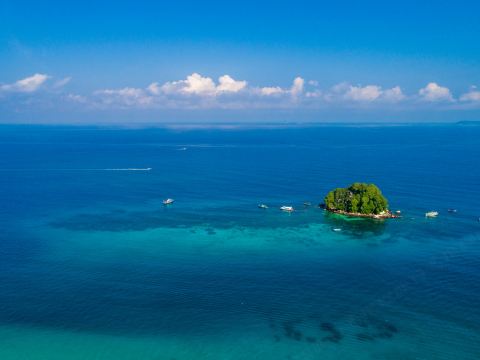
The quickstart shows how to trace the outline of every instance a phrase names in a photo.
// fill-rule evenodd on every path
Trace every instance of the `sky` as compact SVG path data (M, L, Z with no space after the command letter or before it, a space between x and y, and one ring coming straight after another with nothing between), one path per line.
M46 1L0 0L0 123L75 124L124 124L282 122L294 123L311 122L451 122L480 119L480 1L410 1L237 1Z

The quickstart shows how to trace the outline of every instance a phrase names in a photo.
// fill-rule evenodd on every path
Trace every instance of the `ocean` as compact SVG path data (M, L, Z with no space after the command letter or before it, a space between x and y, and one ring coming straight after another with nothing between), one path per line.
M160 360L247 359L356 359L479 359L480 351L480 126L447 125L335 126L206 129L168 128L129 129L100 127L0 126L0 359L93 359L97 360L150 359ZM390 209L402 211L402 218L389 220L349 219L324 212L318 205L330 189L347 186L354 182L376 183L390 202ZM281 205L292 205L297 210L290 214L279 211ZM425 211L438 210L438 218L425 218ZM163 206L162 199L175 198L173 205ZM258 209L260 202L268 205L269 209Z

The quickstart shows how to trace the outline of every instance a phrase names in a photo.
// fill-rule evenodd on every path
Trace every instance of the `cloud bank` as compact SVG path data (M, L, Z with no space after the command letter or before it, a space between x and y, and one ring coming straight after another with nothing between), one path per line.
M230 75L226 74L215 79L195 72L183 79L168 81L163 83L153 82L143 87L104 88L95 90L85 94L66 92L65 87L72 82L71 76L58 79L46 74L37 73L14 82L0 85L0 101L16 94L32 98L41 93L48 95L55 99L54 103L81 104L83 109L285 109L362 108L409 108L435 105L443 109L449 106L453 109L480 107L480 92L474 85L468 91L455 97L448 87L432 81L409 95L398 85L386 88L377 84L360 85L343 82L330 87L322 87L318 80L306 80L299 76L293 79L290 85L284 86L269 84L262 86L251 85L249 81L236 79Z
M104 89L93 92L100 104L115 104L121 107L135 106L161 106L170 108L178 106L190 108L280 108L300 106L313 106L321 104L344 104L384 102L394 103L404 101L406 97L399 86L388 89L384 89L377 85L370 85L364 86L341 83L327 90L320 90L318 81L313 80L307 81L301 77L295 77L289 87L274 86L250 86L246 80L237 80L229 75L220 76L217 81L209 77L205 77L197 73L193 73L182 80L170 81L161 84L154 82L143 88Z

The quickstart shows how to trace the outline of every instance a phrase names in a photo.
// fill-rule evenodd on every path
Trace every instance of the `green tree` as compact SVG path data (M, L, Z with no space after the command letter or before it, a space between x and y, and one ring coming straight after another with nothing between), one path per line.
M388 209L388 201L382 194L379 188L375 184L355 183L347 188L338 188L329 192L325 198L325 205L328 210L339 210L353 213L370 214L378 214Z

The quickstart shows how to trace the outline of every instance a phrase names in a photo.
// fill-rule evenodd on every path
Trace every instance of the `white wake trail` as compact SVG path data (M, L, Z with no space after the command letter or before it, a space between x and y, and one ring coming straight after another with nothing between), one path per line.
M150 171L154 168L148 167L150 168L43 168L45 169L39 168L6 168L0 169L0 171L38 171L42 172L55 171Z

